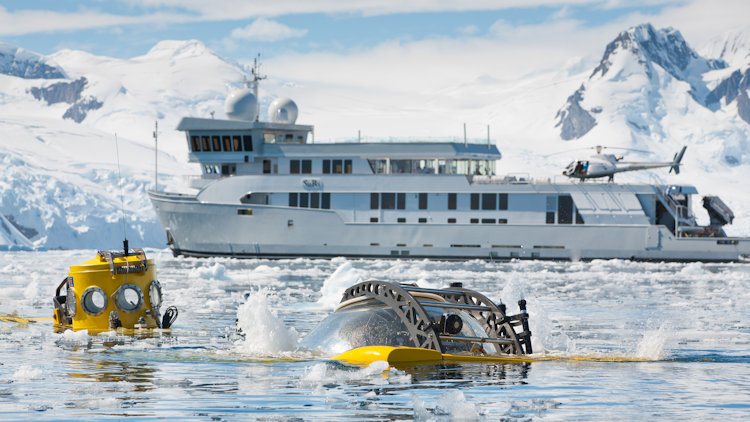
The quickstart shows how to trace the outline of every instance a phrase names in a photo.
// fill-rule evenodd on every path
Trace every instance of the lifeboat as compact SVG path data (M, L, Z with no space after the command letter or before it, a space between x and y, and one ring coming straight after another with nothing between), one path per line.
M454 283L445 289L433 289L421 288L416 285L369 280L347 288L336 310L316 326L301 342L301 348L335 356L331 359L349 364L364 365L381 360L396 364L437 361L490 361L523 360L523 356L533 353L525 300L518 301L519 313L510 316L504 303L497 304L482 294L463 287L462 283Z
M122 251L98 251L95 257L79 264L71 266L68 276L58 285L54 299L54 326L59 332L67 329L100 332L116 329L163 329L170 328L178 314L176 307L169 307L162 318L160 311L162 303L162 287L156 278L154 262L147 258L142 248L129 249L125 239Z

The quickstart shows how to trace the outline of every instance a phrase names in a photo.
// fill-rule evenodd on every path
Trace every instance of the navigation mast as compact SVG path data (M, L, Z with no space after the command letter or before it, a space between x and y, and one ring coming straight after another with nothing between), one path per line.
M256 99L259 99L258 92L259 81L263 80L267 78L267 76L260 73L260 66L261 68L260 59L260 54L258 54L254 61L251 71L253 77L251 81L246 81L248 88L252 89L254 95ZM256 112L254 121L259 121L259 113Z

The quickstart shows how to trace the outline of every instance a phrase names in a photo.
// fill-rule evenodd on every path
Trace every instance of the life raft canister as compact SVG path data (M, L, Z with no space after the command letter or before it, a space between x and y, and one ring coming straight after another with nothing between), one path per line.
M54 322L57 329L73 328L73 330L106 331L119 328L138 329L168 328L177 316L176 308L171 307L166 312L170 315L161 320L160 309L162 302L162 294L161 287L155 276L155 269L152 260L147 259L144 251L138 247L129 251L125 240L123 251L114 252L106 251L98 251L96 257L76 265L71 266L69 274L58 286L54 300Z

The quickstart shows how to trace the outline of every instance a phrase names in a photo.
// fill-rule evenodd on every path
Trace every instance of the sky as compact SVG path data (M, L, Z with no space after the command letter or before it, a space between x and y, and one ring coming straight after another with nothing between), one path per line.
M161 39L198 39L222 55L239 59L251 57L258 53L270 58L282 55L327 54L344 57L380 52L384 49L433 49L453 53L457 44L488 52L512 43L514 52L531 47L585 55L601 49L602 38L612 37L629 26L649 21L658 26L675 26L691 44L700 44L727 29L746 24L750 9L750 2L743 0L473 0L459 2L448 0L315 0L238 1L234 0L89 0L70 1L48 0L0 0L0 40L46 55L62 49L74 49L117 58L130 58L144 54Z

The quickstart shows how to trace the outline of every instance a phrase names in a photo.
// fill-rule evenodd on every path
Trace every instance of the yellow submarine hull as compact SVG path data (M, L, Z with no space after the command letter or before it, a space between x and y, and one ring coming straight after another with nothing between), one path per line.
M63 306L57 306L54 310L54 325L59 329L87 330L95 332L107 331L116 328L129 329L158 328L158 310L161 300L161 288L155 276L155 269L152 260L146 258L142 251L132 250L136 253L120 256L99 252L96 257L71 267L67 278L58 289L66 287L67 297L62 296ZM61 295L56 299L60 301Z

